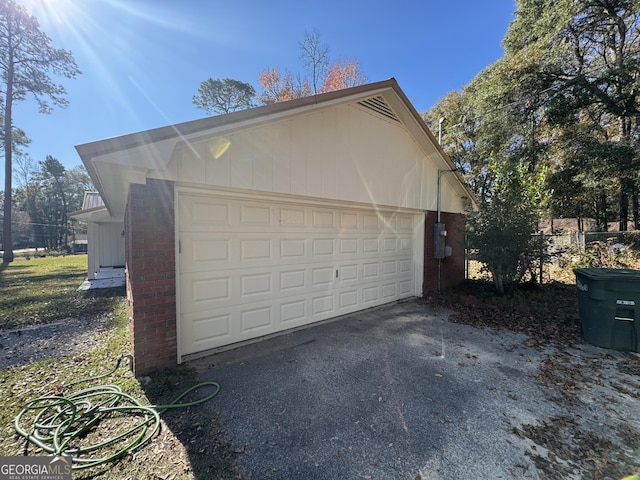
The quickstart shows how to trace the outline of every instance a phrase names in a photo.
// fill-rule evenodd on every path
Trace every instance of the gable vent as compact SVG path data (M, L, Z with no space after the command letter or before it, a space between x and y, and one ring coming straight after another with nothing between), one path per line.
M396 115L394 112L388 105L385 101L382 96L377 96L358 102L362 106L376 113L394 121L400 123L400 119Z

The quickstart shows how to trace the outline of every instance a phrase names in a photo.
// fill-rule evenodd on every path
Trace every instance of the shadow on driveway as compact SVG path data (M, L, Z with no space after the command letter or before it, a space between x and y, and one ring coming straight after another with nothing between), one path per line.
M512 434L513 428L549 416L554 405L546 401L535 378L542 354L523 345L524 335L503 331L496 333L446 321L450 311L412 301L387 305L350 315L323 324L190 362L201 380L219 381L222 389L215 402L232 448L238 453L237 466L243 475L251 474L253 480L268 478L341 479L413 479L420 475L423 479L538 478L530 458L525 455L527 440Z

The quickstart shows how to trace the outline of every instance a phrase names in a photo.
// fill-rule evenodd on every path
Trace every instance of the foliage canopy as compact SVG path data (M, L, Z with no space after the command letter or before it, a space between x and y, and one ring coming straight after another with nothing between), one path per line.
M217 79L209 78L201 83L198 89L198 94L193 97L193 103L199 108L203 109L208 115L217 114L224 114L253 107L253 99L256 93L252 85L231 78Z
M459 92L450 92L423 116L432 129L444 124L443 147L450 156L482 204L480 218L470 222L477 232L484 232L490 237L489 216L493 215L495 224L506 228L500 206L510 204L515 216L527 203L527 182L538 185L541 174L545 176L544 190L548 193L547 211L537 213L551 216L595 219L599 229L606 230L612 220L618 220L618 230L626 230L629 219L633 219L636 230L640 228L640 0L517 0L515 17L504 37L505 55L479 74ZM486 261L491 271L513 271L513 261L526 253L526 242L517 242L515 230L510 230L514 249L510 266L500 264L500 255ZM505 202L505 167L515 179L521 174L531 178L511 184L508 190L515 189ZM529 219L523 218L520 227L530 232ZM521 223L514 220L513 229Z

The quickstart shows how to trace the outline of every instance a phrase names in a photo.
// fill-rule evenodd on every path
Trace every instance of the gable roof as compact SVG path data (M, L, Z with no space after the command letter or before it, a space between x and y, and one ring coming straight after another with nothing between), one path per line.
M425 151L436 150L441 170L454 170L455 166L444 152L434 136L399 86L395 78L387 80L235 112L153 129L75 146L110 214L119 217L123 215L129 183L145 183L148 171L166 169L174 149L178 143L187 143L205 133L220 133L230 130L252 127L280 119L348 103L355 102L389 119L403 124L417 141L425 147ZM475 197L457 172L453 173L470 200Z
M82 210L88 210L93 209L104 206L104 203L98 192L89 191L85 191L84 194L83 201Z

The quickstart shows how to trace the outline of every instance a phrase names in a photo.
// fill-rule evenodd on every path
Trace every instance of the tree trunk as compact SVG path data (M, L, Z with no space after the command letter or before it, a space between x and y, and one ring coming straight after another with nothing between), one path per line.
M634 230L640 230L640 207L639 196L637 193L632 196L632 212L634 223Z
M3 230L3 263L8 263L14 260L12 240L12 214L11 210L12 204L12 146L13 141L12 136L12 106L13 84L13 66L12 55L7 56L10 59L7 71L7 80L5 100L4 123L4 141L5 159L5 179L4 202L3 209L4 213Z
M505 294L505 292L504 275L497 269L492 269L492 275L495 287L496 287L497 293L501 296Z
M620 190L619 221L619 231L628 231L629 207L629 193L633 193L633 188L629 188L631 183L628 177L628 170L632 162L632 153L625 155L620 166L621 170L619 177ZM629 146L631 142L631 130L632 126L631 119L624 115L619 118L620 128L620 143L625 146ZM620 68L622 68L622 61L616 63L620 63ZM623 55L619 54L620 58Z
M619 231L623 232L627 231L628 215L628 196L624 189L624 185L621 185L622 190L619 197Z
M599 198L597 212L597 230L605 232L608 230L607 219L607 200L605 192L601 192Z

